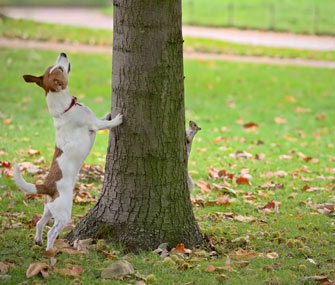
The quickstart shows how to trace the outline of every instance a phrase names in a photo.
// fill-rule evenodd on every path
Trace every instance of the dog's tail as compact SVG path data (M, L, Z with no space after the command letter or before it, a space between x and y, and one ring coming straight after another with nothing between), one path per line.
M21 174L19 165L15 163L14 168L14 179L17 186L23 191L27 193L37 193L37 191L36 186L32 183L27 183L23 178Z

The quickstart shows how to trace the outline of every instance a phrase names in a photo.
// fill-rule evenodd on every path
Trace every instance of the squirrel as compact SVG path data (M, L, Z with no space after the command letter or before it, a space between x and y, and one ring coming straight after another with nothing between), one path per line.
M195 122L191 121L189 121L189 127L186 131L186 140L187 158L187 165L188 165L188 161L190 154L193 140L198 131L201 130ZM194 185L193 181L188 171L188 167L187 168L187 182L190 193L193 191Z

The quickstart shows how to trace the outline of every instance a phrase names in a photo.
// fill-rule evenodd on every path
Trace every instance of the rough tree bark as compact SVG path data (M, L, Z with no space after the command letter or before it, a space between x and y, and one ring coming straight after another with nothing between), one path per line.
M170 247L183 242L188 248L201 244L202 236L194 217L187 185L187 160L185 132L183 53L183 44L181 20L181 0L114 0L114 31L112 81L112 117L121 112L124 116L124 121L121 126L111 131L107 156L105 178L102 193L97 203L68 236L70 240L92 237L97 238L108 238L125 246L130 250L135 251L139 249L153 249L163 242L169 242Z

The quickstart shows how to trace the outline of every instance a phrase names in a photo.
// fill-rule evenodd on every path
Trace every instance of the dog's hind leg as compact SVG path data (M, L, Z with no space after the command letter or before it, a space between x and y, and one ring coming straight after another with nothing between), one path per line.
M53 226L49 231L47 236L48 236L47 242L47 246L46 251L50 250L52 248L55 241L60 232L61 232L68 223L70 219L70 217L67 219L57 219L57 217Z
M44 212L40 220L37 222L36 227L35 244L42 246L43 242L42 236L43 234L43 229L46 224L52 216L52 215L48 208L45 205L44 210Z

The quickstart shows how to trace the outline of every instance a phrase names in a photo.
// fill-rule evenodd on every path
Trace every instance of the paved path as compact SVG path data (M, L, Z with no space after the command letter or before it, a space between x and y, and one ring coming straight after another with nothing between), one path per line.
M277 65L291 65L306 66L324 68L335 68L335 62L320 61L297 59L285 59L275 58L259 57L218 54L210 54L190 52L185 52L183 56L187 59L212 60L221 60L237 62L258 63ZM51 42L45 42L28 40L0 38L0 47L15 48L52 50L76 53L80 52L89 53L112 53L112 47L108 46L95 46L80 44L55 43Z
M220 28L211 28L188 26L183 26L183 34L187 36L209 38L238 43L278 47L283 47L316 50L335 50L335 37L325 36L301 35L297 35L286 33L279 33L250 30L243 30ZM89 8L41 8L29 7L10 8L0 8L0 13L16 18L26 18L41 21L71 25L82 26L94 28L107 28L112 29L112 18L102 14L99 9Z

